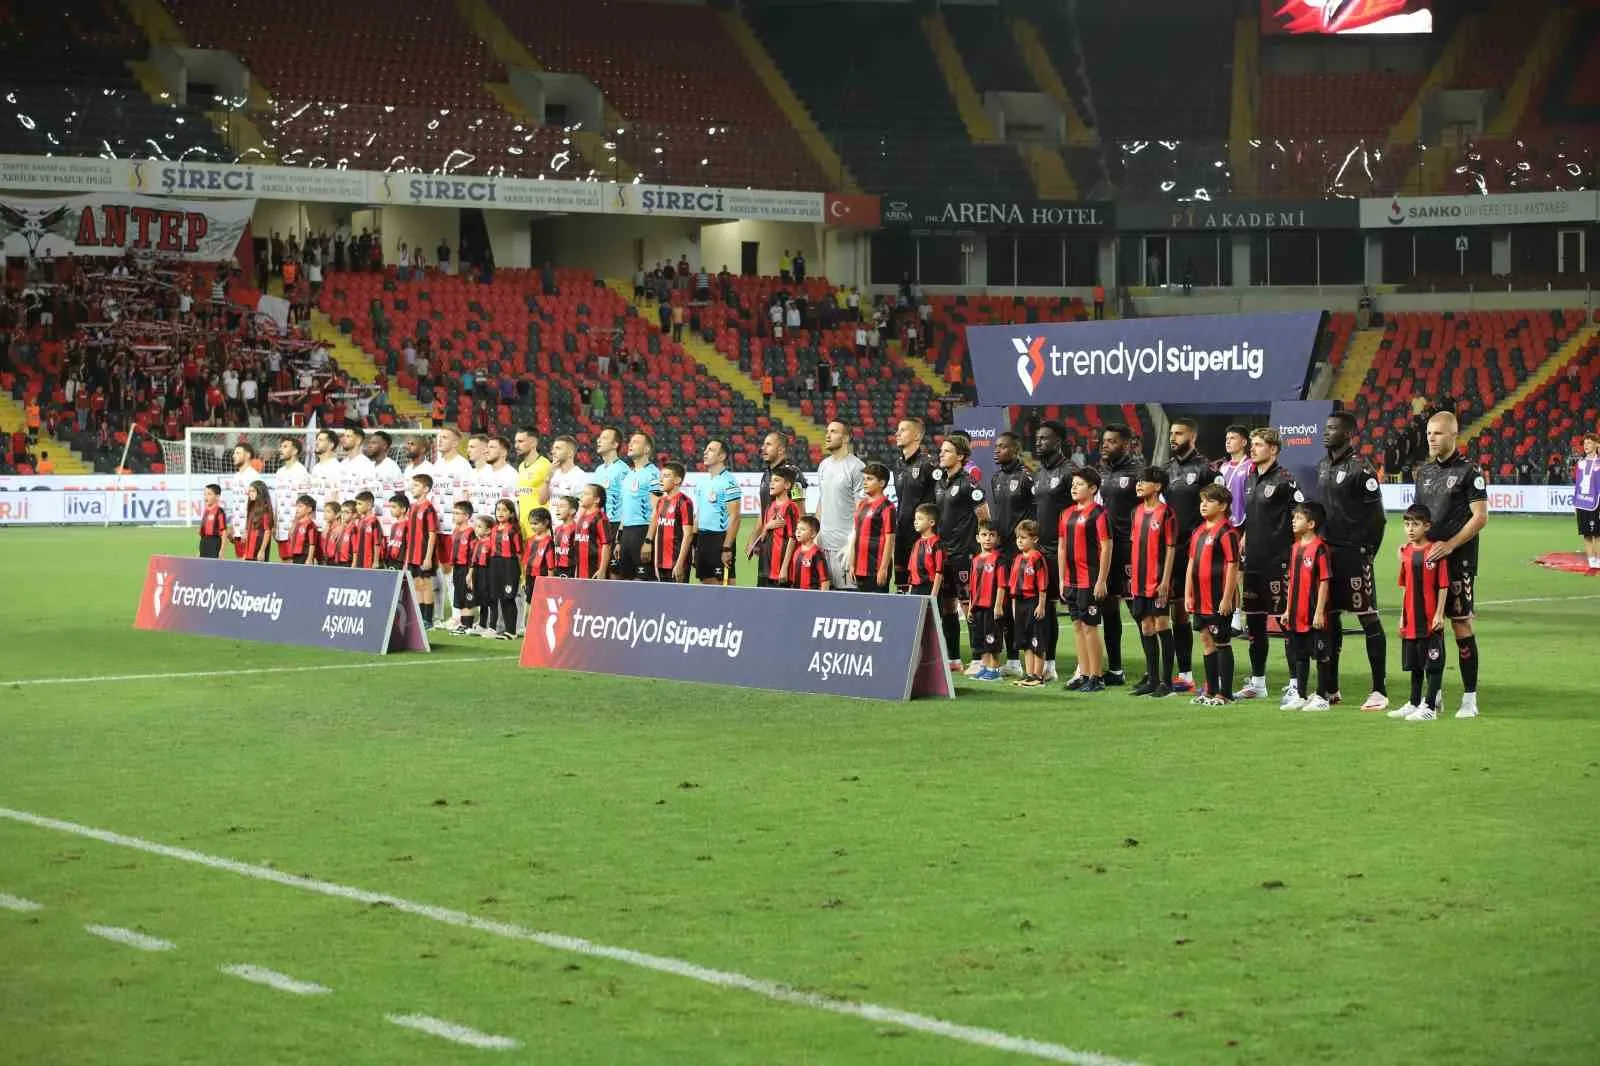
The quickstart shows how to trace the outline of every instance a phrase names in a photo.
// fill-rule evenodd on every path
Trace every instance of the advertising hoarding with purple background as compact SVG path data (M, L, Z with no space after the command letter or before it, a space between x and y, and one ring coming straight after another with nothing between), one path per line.
M903 595L541 578L534 590L520 662L521 666L877 699L904 700L916 695L954 696L931 599Z
M1008 409L1003 407L962 407L955 410L953 418L953 430L968 436L972 446L971 460L980 469L983 485L987 486L995 467L994 446L999 435L1010 429Z
M1322 443L1322 437L1326 421L1333 411L1334 403L1330 400L1282 401L1272 404L1268 424L1277 429L1282 442L1278 463L1294 476L1307 500L1321 501L1318 487L1317 466L1326 453Z
M156 555L151 557L136 614L135 628L260 642L309 646L379 654L399 650L430 651L408 574L393 570L376 570Z
M1321 311L1241 315L1204 315L1063 323L1040 323L966 327L980 405L989 406L1025 406L1140 403L1241 404L1300 399L1325 316Z

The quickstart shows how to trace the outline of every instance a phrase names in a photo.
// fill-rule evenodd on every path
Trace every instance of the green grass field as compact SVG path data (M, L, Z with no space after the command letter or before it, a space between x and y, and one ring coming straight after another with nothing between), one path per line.
M986 1064L1034 1060L1160 1064L1594 1064L1599 1039L1595 819L1600 806L1600 711L1588 662L1600 584L1528 565L1534 554L1574 547L1568 519L1497 519L1488 527L1481 583L1482 718L1406 724L1344 708L1326 716L1284 713L1273 704L1204 711L1187 703L961 685L959 699L893 705L518 670L515 645L444 637L433 655L376 659L133 631L131 622L149 554L192 550L190 530L0 530L0 584L8 593L0 668L0 1062L263 1066L509 1061L565 1064ZM415 1013L520 1043L486 1051L385 1021ZM598 943L796 988L787 1001L625 953L597 952ZM299 996L218 972L245 963L332 990ZM86 934L86 924L129 928L175 946L152 952ZM1364 695L1366 667L1359 640L1347 641L1346 694ZM441 909L313 890L295 874ZM853 1005L874 1004L974 1028L951 1030ZM18 813L118 834L96 838ZM523 929L586 940L533 942ZM1283 682L1282 650L1273 648L1271 683ZM1447 710L1460 694L1451 651Z

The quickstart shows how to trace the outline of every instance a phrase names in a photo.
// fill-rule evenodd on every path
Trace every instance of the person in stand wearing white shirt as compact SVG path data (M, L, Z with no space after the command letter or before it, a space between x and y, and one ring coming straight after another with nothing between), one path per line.
M257 413L258 383L253 371L247 371L239 384L239 395L247 413Z
M855 586L846 563L846 552L853 529L857 501L864 497L864 462L853 453L849 428L836 419L826 426L824 444L825 455L818 467L820 487L815 515L820 523L818 542L827 555L831 581L835 589L854 590Z
M591 479L589 475L576 465L577 442L572 436L564 435L554 439L551 444L551 456L552 468L549 480L550 500L565 497L580 498L584 487Z
M302 460L303 446L300 440L293 437L283 437L278 446L280 464L273 481L272 496L276 510L277 530L277 539L281 544L288 541L295 522L295 503L299 496L307 494L311 486L311 475Z
M315 451L314 462L310 471L311 485L310 494L317 500L319 528L325 528L326 520L322 513L322 506L328 503L341 501L341 473L337 453L338 438L332 429L320 429L316 435L314 445Z
M239 400L239 377L234 368L230 366L224 370L222 377L223 390L229 406L232 407Z

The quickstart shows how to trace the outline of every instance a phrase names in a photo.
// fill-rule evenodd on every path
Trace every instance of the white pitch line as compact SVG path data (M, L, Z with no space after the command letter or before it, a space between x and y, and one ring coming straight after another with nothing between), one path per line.
M301 981L279 972L249 964L237 964L219 968L221 973L295 995L322 995L331 993L332 989L316 983Z
M743 991L772 1001L863 1019L976 1046L1074 1066L1138 1066L1131 1061L990 1029L956 1023L896 1008L835 998L735 972L714 969L681 960L479 917L465 912L411 901L398 897L285 872L1 806L0 818L297 889L369 905L377 904L427 920L588 957L600 958L725 989Z
M175 951L176 945L169 941L120 927L97 925L85 925L85 931L98 937L148 952Z
M444 656L427 656L386 658L368 662L252 668L214 671L177 672L0 680L0 686L36 686L104 683L155 680L163 681L288 673L299 673L433 665L476 663L519 660L516 654L462 657Z
M511 1038L486 1034L462 1025L424 1015L390 1015L385 1016L391 1023L442 1038L456 1043L487 1050L512 1050L521 1046L519 1041Z
M1512 605L1530 603L1593 600L1600 599L1600 594L1583 594L1570 596L1551 596L1479 601L1478 606Z
M34 901L4 893L0 893L0 909L26 913L38 911L43 909L43 905Z

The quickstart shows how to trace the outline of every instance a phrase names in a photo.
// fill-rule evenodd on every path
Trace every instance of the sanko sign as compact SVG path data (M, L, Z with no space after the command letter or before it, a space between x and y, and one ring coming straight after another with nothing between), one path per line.
M1580 224L1600 219L1600 192L1534 193L1444 197L1397 197L1361 200L1359 225L1365 229L1426 228L1534 224Z

